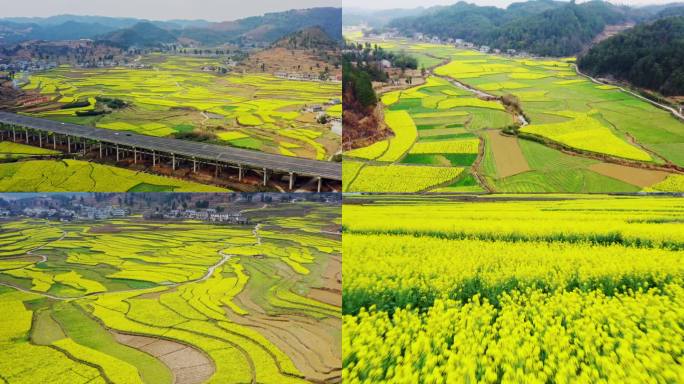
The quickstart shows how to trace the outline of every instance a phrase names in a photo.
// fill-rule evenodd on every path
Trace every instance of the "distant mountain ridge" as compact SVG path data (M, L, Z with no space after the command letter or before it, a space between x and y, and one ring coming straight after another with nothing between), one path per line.
M138 46L149 47L175 43L177 39L176 35L169 31L159 27L150 22L140 22L130 27L117 30L104 35L100 35L95 38L97 40L110 42L114 45L122 47Z
M335 40L341 40L341 30L342 8L322 7L270 13L227 22L210 22L202 20L187 20L153 21L131 18L116 18L96 16L82 16L64 15L45 18L8 18L0 19L0 44L8 44L31 40L60 40L93 39L113 42L124 47L134 46L153 46L178 41L178 39L190 39L206 45L229 43L241 43L256 42L269 44L290 33L309 27L318 26Z
M570 55L578 52L608 25L625 22L631 16L629 8L614 5L606 2L595 0L580 4L549 0L540 0L512 4L505 9L489 6L479 6L463 2L459 2L451 6L441 8L435 11L429 10L417 17L407 17L394 20L387 25L407 33L419 32L443 38L460 38L478 44L490 45L502 49L511 49L524 50L538 55L559 56Z
M410 9L374 11L354 10L344 13L343 25L352 25L364 22L378 24L370 26L383 29L392 28L403 34L421 33L442 38L462 39L480 45L486 45L501 49L516 49L543 56L564 56L577 54L590 45L593 39L604 30L606 26L641 22L656 19L667 15L680 14L684 9L684 3L673 3L664 5L637 7L622 6L599 0L594 0L578 4L574 1L540 0L533 0L510 4L506 9L490 6L481 6L460 1L452 5ZM396 16L389 21L384 21L389 15Z

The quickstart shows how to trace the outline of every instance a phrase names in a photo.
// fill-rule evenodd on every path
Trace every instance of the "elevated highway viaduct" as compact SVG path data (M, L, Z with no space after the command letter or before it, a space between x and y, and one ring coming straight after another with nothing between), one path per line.
M342 172L341 163L321 161L279 155L213 144L168 138L148 136L124 131L118 131L73 124L0 111L0 139L33 145L45 148L59 149L71 154L93 155L97 158L115 157L117 162L132 157L133 163L143 162L152 164L153 168L163 163L170 165L173 171L181 167L192 167L192 172L198 172L199 168L213 167L216 178L221 171L230 170L236 174L238 182L242 182L247 173L258 174L264 187L273 178L286 181L290 190L294 189L298 181L305 180L307 185L313 185L317 191L334 190L337 185L341 186Z

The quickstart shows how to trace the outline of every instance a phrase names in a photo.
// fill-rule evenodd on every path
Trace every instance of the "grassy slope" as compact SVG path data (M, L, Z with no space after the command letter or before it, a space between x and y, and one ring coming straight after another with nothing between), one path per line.
M78 343L106 354L135 366L141 375L145 383L154 384L172 383L172 375L168 367L153 357L136 349L118 343L110 333L94 320L89 317L79 308L73 304L61 303L54 308L53 315L70 338Z
M493 177L492 169L495 169L490 155L485 157L484 168L489 180L499 192L560 192L583 193L612 192L616 191L625 192L633 192L640 191L639 187L595 173L585 168L597 161L569 155L542 145L538 143L520 139L520 146L532 171L527 172L498 180Z
M137 172L131 170L77 160L54 161L50 160L34 160L14 163L0 164L0 191L10 192L121 192L136 191L136 188L146 191L152 190L159 191L192 192L223 192L228 190L221 188L172 178Z

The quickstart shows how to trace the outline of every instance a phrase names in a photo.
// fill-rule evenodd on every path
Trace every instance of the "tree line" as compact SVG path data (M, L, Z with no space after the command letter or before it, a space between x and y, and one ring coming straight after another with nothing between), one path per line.
M635 18L634 10L601 1L592 1L580 4L541 0L514 4L505 9L494 7L483 7L462 2L417 16L395 19L387 26L409 34L418 32L445 39L461 39L480 45L487 45L501 49L514 49L545 56L563 56L575 54L583 49L606 25L619 24Z

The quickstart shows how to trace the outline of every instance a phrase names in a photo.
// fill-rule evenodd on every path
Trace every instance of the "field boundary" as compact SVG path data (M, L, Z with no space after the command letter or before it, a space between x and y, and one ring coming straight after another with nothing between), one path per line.
M663 171L667 172L684 174L684 168L674 164L659 165L652 163L633 161L608 155L576 148L567 145L529 132L519 132L516 137L539 143L573 156L580 156L593 159L611 163L639 168Z
M665 110L669 112L676 118L682 122L684 122L684 115L675 110L674 108L657 102L627 89L620 85L601 81L591 76L580 71L577 65L573 63L573 67L574 67L577 74L586 78L590 79L592 82L603 85L611 85L615 86L624 92L630 94L655 106L661 109Z

